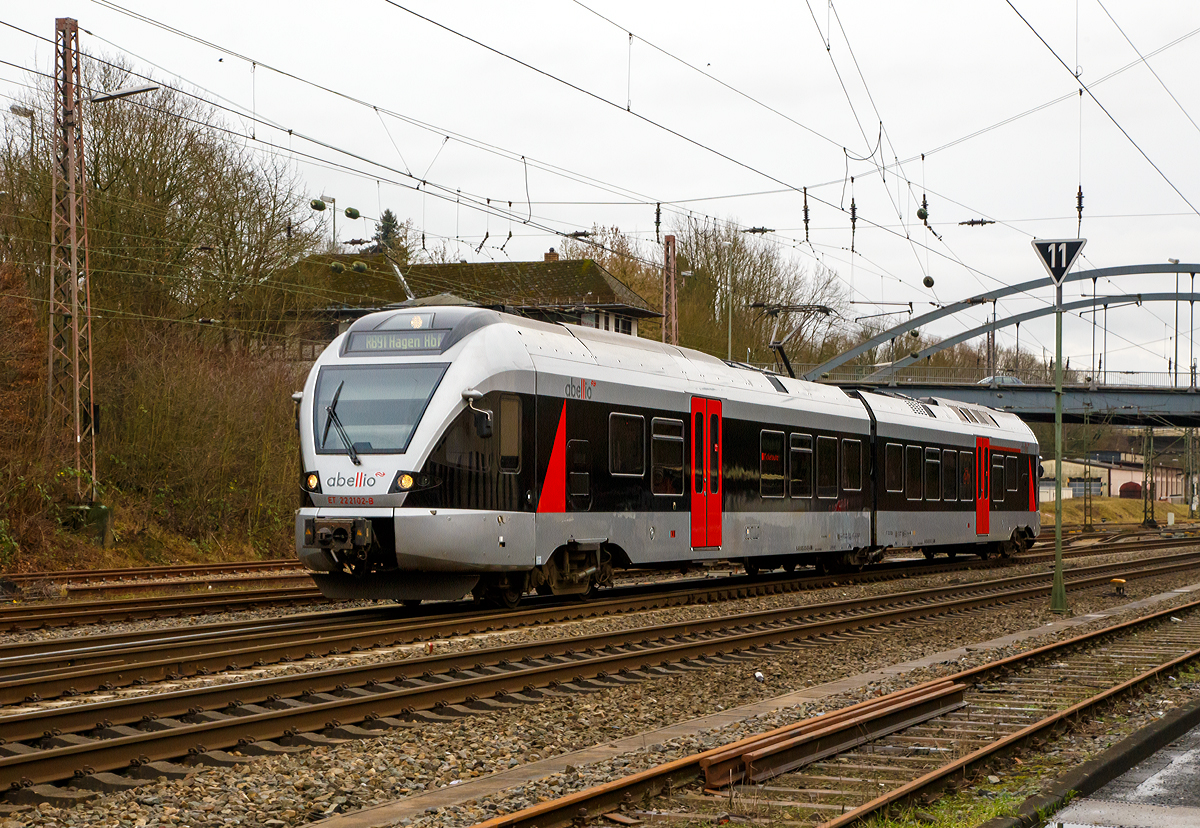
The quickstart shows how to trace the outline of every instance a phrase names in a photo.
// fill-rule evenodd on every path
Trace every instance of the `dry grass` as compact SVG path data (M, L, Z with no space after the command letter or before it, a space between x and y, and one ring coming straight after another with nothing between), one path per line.
M292 365L221 340L206 340L174 328L141 331L136 343L110 344L95 360L97 400L101 406L97 447L99 500L112 508L116 546L103 550L70 526L71 507L77 503L76 480L48 448L45 429L45 338L20 276L0 267L0 388L0 560L0 572L6 572L289 556L292 552L292 518L299 474L290 394L301 386L303 371Z
M1143 518L1143 504L1141 499L1099 498L1093 498L1093 523L1140 523ZM1154 504L1155 518L1162 527L1166 525L1168 512L1175 513L1176 523L1194 523L1198 520L1188 518L1188 506L1180 504L1172 504L1160 501ZM1063 500L1063 523L1082 524L1084 502L1082 498L1072 498ZM1054 525L1054 502L1051 500L1040 503L1041 521L1043 525Z

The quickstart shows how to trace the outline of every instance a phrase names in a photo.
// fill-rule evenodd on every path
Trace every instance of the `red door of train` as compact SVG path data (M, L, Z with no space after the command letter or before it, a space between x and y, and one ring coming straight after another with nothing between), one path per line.
M720 400L693 397L691 402L692 428L691 547L718 547L722 546L722 498L723 494L722 465L722 404Z
M990 532L990 439L982 437L977 437L975 454L976 468L976 485L975 500L977 527L977 535L986 537Z

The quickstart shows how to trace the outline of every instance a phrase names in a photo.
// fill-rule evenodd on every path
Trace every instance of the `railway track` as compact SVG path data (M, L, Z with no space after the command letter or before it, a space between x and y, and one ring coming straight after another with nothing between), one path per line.
M170 597L152 597L64 603L13 603L0 605L0 628L13 633L25 630L61 627L67 628L93 624L206 615L214 613L254 610L275 606L329 603L314 586L276 589L214 591L201 594Z
M154 597L62 602L16 602L0 605L0 628L9 632L56 627L70 628L100 623L197 616L217 613L255 610L274 605L324 604L328 602L314 586L295 586L272 589L216 590L182 596ZM794 584L783 589L806 589L838 582L844 583L874 580L1001 565L998 560L984 561L938 557L933 562L895 561L868 568L860 573L843 573L831 576L767 574L756 578L733 578L739 587L751 590L750 594L764 594L762 584L768 592L777 589L777 584ZM1114 554L1129 551L1175 548L1192 545L1197 539L1184 537L1129 541L1063 550L1064 559L1100 554ZM1009 560L1017 565L1053 561L1053 553L1039 548ZM689 580L674 579L671 583L686 589ZM294 577L303 582L308 576L298 572ZM457 602L460 607L469 606L469 602Z
M244 561L208 564L187 564L101 569L46 571L8 574L3 577L17 584L58 583L81 583L139 581L149 579L183 578L187 577L301 569L300 561L292 559L279 559L260 561Z
M482 823L478 828L545 828L580 823L588 817L625 810L623 821L652 824L705 823L752 806L756 821L818 825L831 828L853 825L890 806L942 785L952 786L972 772L1127 693L1135 692L1200 659L1200 602L1195 602L1023 653L706 751ZM669 791L644 810L631 804Z
M445 638L625 612L711 602L750 595L787 591L805 585L805 579L745 583L735 580L701 581L698 586L679 581L669 591L627 589L613 596L583 604L548 601L516 611L463 611L455 604L445 604L443 612L433 618L399 618L395 609L343 610L248 623L231 622L171 630L152 630L0 644L0 704L11 704L30 697L43 698L207 673L238 665L263 665L385 646L396 647L416 641ZM1112 564L1078 570L1078 574L1126 572L1127 564ZM1044 575L1003 578L990 584L1032 583ZM1181 561L1200 559L1200 552L1177 557ZM880 571L873 571L860 577L880 577ZM975 587L953 587L959 593Z
M80 785L94 774L190 755L198 761L238 761L222 751L233 747L243 754L278 752L297 745L326 744L388 728L418 726L421 721L539 701L543 699L751 657L782 647L820 646L821 637L856 630L893 632L920 619L1043 599L1049 590L1048 573L977 586L966 595L967 585L804 608L808 616L798 618L794 607L679 622L667 625L365 664L27 711L0 717L0 786L32 786L82 775ZM1124 577L1149 577L1195 568L1197 553L1138 568L1123 565ZM1068 582L1074 590L1107 585L1113 570L1107 567L1088 572L1072 570Z

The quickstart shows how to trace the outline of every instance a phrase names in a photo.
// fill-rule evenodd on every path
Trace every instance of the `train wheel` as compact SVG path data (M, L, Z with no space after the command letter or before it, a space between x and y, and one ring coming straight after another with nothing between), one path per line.
M512 609L519 605L522 596L521 592L509 586L497 586L488 590L486 594L486 600L493 605L499 608L506 609Z
M405 599L401 601L401 602L404 607L412 609L420 606L422 602L422 599Z
M744 560L743 564L746 574L753 577L759 575L761 570L759 564L755 559L749 558Z
M585 591L576 594L576 599L581 602L585 602L595 597L598 587L595 577L594 576L589 579L587 587Z
M957 550L952 547L947 549L946 554L949 560L954 560L957 556Z
M928 560L934 560L936 553L933 549L929 548L922 548L922 553L924 557Z
M796 562L793 560L788 560L783 563L782 567L784 571L790 574L794 572L796 568Z

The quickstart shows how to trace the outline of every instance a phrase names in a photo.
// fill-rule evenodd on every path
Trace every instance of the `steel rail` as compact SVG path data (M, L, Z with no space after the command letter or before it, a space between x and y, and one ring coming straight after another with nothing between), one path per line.
M1050 587L1046 584L967 598L816 621L744 626L731 632L697 622L641 630L502 647L489 651L469 652L213 687L135 699L145 705L140 711L127 700L55 709L55 719L65 724L71 717L83 727L121 706L139 716L138 721L154 721L148 710L164 710L167 717L199 713L195 701L203 696L246 715L221 716L213 721L177 725L148 733L137 732L0 758L0 785L65 779L81 769L116 770L138 757L168 759L190 751L228 748L314 729L338 730L342 721L367 722L445 705L472 703L487 694L501 699L512 693L544 695L533 688L567 681L593 687L645 677L656 661L664 665L732 653L735 658L748 649L998 604L1044 597ZM348 670L357 670L359 679L373 672L377 677L361 691L341 682L332 689L347 696L341 699L318 690L314 685L338 678ZM0 733L33 739L29 715L0 718ZM307 687L309 703L296 708L279 700L287 687ZM395 672L397 668L424 672L419 680ZM655 641L632 641L647 632L661 636ZM674 627L679 633L668 640L663 633ZM624 670L626 678L609 676ZM580 647L593 651L580 656ZM163 709L174 704L174 713Z
M211 564L177 564L156 566L74 570L42 571L6 574L2 577L18 584L56 583L79 581L85 582L135 580L192 575L296 569L302 566L298 559L290 558L277 560L232 562Z
M174 640L164 636L133 647L99 647L40 656L0 659L0 705L198 675L381 647L400 647L421 639L469 635L490 626L558 622L610 610L624 612L640 609L653 609L672 603L669 597L654 596L644 599L614 599L588 613L554 607L520 613L412 623L398 627L394 620L367 620L346 630L324 626L318 629L246 629L210 638ZM873 609L890 604L909 605L972 593L986 593L1042 582L1048 577L1044 572L996 579L794 607L777 608L721 616L701 622L685 622L660 629L671 635L691 634L699 629L756 623L778 623L795 619L798 614L817 616ZM1124 562L1069 570L1074 583L1119 572L1127 577L1144 577ZM1200 560L1200 551L1163 557L1151 571L1159 573L1166 567L1192 568ZM690 590L683 603L701 596Z
M719 759L734 748L747 745L767 734L759 734L700 753L689 755L637 773L477 824L474 828L556 828L630 804L643 795L655 796L678 783L689 783L703 775L702 763ZM969 684L981 677L1005 672L1016 666L1158 623L1172 616L1200 609L1199 600L1011 656L900 690L896 694L915 694L949 682ZM1011 736L979 750L948 766L945 772L935 771L854 811L822 824L818 828L844 828L901 799L908 798L952 775L984 762L999 750L1011 749L1017 742ZM1025 738L1030 738L1117 695L1200 656L1200 650L1195 650L1156 667L1099 694L1094 700L1085 700L1022 730Z
M0 606L0 627L12 632L47 627L72 627L110 620L133 621L170 617L202 615L211 612L256 609L265 604L325 603L326 599L316 589L239 590L193 595L174 599L161 597L70 603L17 603ZM997 560L978 562L971 560L956 561L948 558L941 558L920 565L906 564L915 574L922 574L1001 565ZM860 573L841 573L831 576L799 576L809 583L823 583L893 578L886 565L872 567ZM1118 548L1116 543L1106 551L1113 553L1140 548L1138 544L1150 544L1152 549L1158 546L1186 546L1192 543L1187 537L1131 542ZM1041 560L1036 552L1011 559L1019 563ZM1066 553L1070 557L1100 553L1085 549Z
M124 600L90 601L71 604L14 604L0 607L0 627L10 632L51 627L69 627L106 621L130 621L261 608L265 606L305 603L326 603L327 599L314 587L302 588L286 589L229 591L165 598L156 597Z

